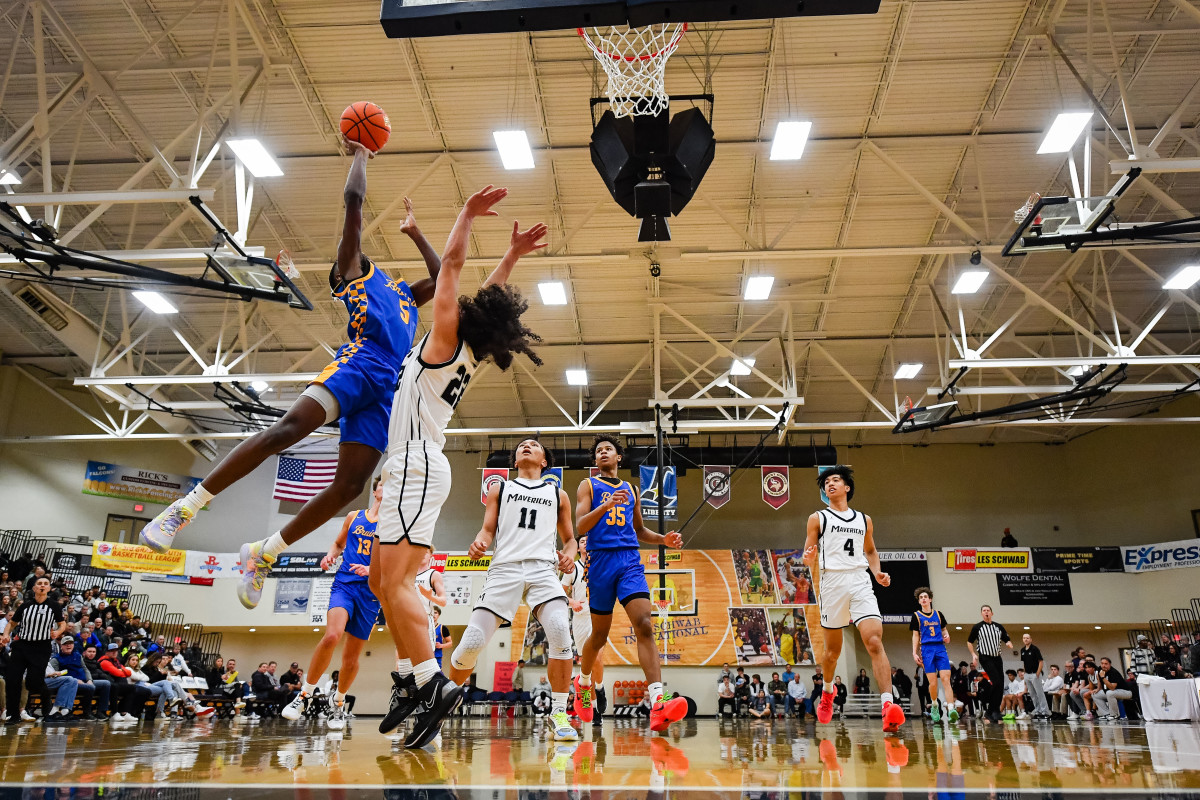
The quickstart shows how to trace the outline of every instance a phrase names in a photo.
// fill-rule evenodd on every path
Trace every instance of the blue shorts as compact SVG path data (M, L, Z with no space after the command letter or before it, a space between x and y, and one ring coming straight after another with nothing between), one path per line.
M364 351L339 352L339 358L327 366L313 382L322 385L332 393L338 402L340 416L339 423L342 443L361 443L382 452L386 452L391 408L398 376L397 370Z
M600 615L611 615L618 600L623 605L638 597L649 598L649 588L638 549L603 550L588 550L589 565L588 574L589 605L592 613Z
M953 671L953 667L950 661L944 644L921 644L921 653L924 671L928 674L935 674L943 670Z
M329 608L341 608L347 610L349 617L345 629L347 633L364 641L368 639L379 615L381 605L370 590L366 581L356 582L346 582L336 579L331 589Z

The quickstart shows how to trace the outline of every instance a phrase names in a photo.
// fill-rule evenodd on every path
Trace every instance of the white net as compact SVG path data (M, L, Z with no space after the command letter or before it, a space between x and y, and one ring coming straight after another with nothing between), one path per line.
M667 60L674 53L687 29L686 22L643 27L579 28L578 32L606 72L608 79L607 94L613 114L618 117L641 115L655 116L668 108L669 99L665 86L665 69Z
M1014 221L1018 224L1022 224L1031 212L1033 208L1042 197L1038 192L1031 194L1026 203L1014 212Z

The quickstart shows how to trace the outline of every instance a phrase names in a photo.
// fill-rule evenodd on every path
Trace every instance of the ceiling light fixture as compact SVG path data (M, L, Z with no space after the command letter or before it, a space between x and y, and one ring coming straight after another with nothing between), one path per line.
M256 392L260 394L270 390L270 384L265 381L258 380L251 383L251 388Z
M19 176L16 172L7 170L0 170L0 185L21 185L21 180Z
M154 291L134 291L133 296L154 313L163 314L173 314L179 311L168 299L158 292Z
M559 306L567 304L567 298L564 284L560 281L554 281L552 282L542 282L538 284L538 288L543 304L549 306Z
M743 296L745 300L763 300L768 299L774 282L774 277L767 275L752 276L747 278Z
M526 132L521 130L513 131L495 131L493 135L505 170L522 170L533 169L535 165Z
M1188 290L1200 280L1200 265L1189 265L1183 267L1173 274L1163 285L1164 290Z
M256 138L229 139L225 142L235 154L238 159L251 173L255 178L278 177L284 174L276 161L270 154L260 140Z
M742 359L735 359L732 364L728 374L735 376L746 376L752 373L752 367L756 364L756 359L752 357Z
M777 126L769 158L774 161L789 160L799 160L803 155L813 124L809 121L780 121Z
M584 386L588 385L588 377L586 369L566 369L566 379L569 386Z
M988 270L967 270L960 274L951 291L952 294L973 294L979 291L988 276Z
M923 363L902 363L898 368L894 376L895 380L906 380L916 378L919 374L923 366Z
M1070 151L1093 117L1093 112L1063 112L1058 115L1048 131L1037 152L1039 154L1065 153Z

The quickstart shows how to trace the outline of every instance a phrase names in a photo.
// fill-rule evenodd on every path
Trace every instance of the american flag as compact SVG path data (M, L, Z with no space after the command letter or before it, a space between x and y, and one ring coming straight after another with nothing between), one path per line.
M273 494L273 499L301 502L307 501L332 483L336 472L337 460L317 460L280 456L277 471Z

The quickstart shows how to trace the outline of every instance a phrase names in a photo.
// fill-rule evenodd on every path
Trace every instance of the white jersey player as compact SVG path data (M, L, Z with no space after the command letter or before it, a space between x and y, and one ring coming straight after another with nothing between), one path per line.
M821 659L822 671L827 675L834 674L842 646L842 630L851 623L857 627L872 661L873 670L878 684L888 690L881 693L884 732L895 732L905 720L903 710L894 702L891 690L891 667L882 643L882 620L867 569L871 571L881 586L890 586L890 576L881 571L879 555L874 544L871 518L848 507L854 492L853 472L849 467L840 465L821 471L817 483L829 500L829 506L809 516L803 558L816 570L819 566L818 599L825 646ZM832 682L827 682L817 708L818 723L827 724L832 720L836 688Z
M432 558L432 550L426 554L422 562L422 570L416 575L415 584L427 616L428 632L431 645L436 646L436 633L435 608L442 608L446 606L448 601L444 591L444 581L442 573L434 569L430 565Z
M464 633L451 658L450 678L459 684L469 677L479 655L502 623L511 623L523 600L545 631L549 653L548 676L553 694L550 720L557 740L573 740L579 737L566 712L573 661L568 599L558 577L558 570L571 568L577 551L569 499L557 483L541 476L553 464L552 454L535 438L520 441L511 456L518 477L489 487L483 525L467 552L471 558L480 558L490 545L494 552L484 585ZM556 548L556 537L564 544L561 551Z
M584 645L591 635L592 627L590 608L588 604L586 534L578 537L579 555L571 571L562 573L561 580L564 589L567 593L572 612L572 636L577 654L581 653ZM594 665L592 674L595 690L595 701L592 722L593 726L600 726L602 722L602 715L606 710L607 705L603 679L604 672L603 661L605 647L600 647Z
M544 247L545 224L522 232L515 223L508 253L473 297L459 297L459 281L475 218L498 215L490 209L508 193L490 186L468 198L453 227L443 255L432 305L433 317L429 333L405 356L392 403L382 505L377 531L380 544L372 555L372 587L381 603L401 660L391 705L379 728L387 735L414 711L416 723L404 742L407 748L422 748L438 735L442 721L457 705L462 689L441 673L428 638L428 618L414 583L422 559L432 547L437 518L450 490L450 465L442 452L445 431L479 363L490 358L501 371L509 369L516 353L524 353L536 364L542 363L531 348L538 339L519 319L528 306L518 290L505 284L519 257Z

